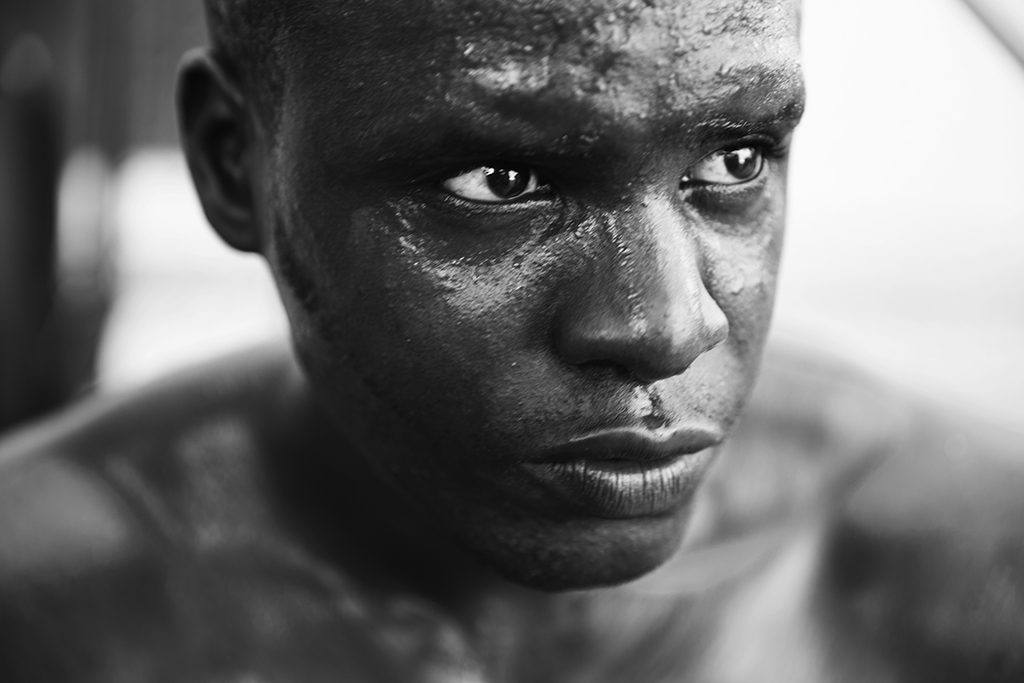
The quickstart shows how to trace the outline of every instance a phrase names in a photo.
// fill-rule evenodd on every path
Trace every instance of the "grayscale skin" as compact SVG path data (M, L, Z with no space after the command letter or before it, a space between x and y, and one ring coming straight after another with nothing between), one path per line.
M802 683L1019 681L1024 668L1021 656L1024 477L1014 446L950 425L946 415L927 415L857 376L802 355L770 354L756 391L700 495L689 546L653 573L617 587L551 593L493 580L467 610L472 585L452 580L445 596L435 588L444 578L425 573L459 558L395 533L386 515L356 514L366 499L341 487L320 455L334 428L314 406L290 348L264 348L203 367L122 397L92 401L7 438L0 452L0 681L23 682L291 681L694 682Z
M883 393L803 360L770 365L742 422L738 420L758 373L770 316L782 237L787 143L803 108L794 2L541 2L335 3L292 2L281 50L282 89L273 117L259 109L237 73L211 52L193 53L184 62L178 91L183 144L206 216L228 243L266 256L291 322L293 345L240 355L126 396L92 401L6 440L0 454L0 681L552 681L1008 681L1021 679L1023 473L1000 446L920 416Z
M501 3L471 13L464 2L438 3L425 10L415 3L302 4L281 46L284 101L272 122L259 115L210 55L196 54L184 66L180 94L185 149L207 216L229 242L264 253L279 285L297 352L311 385L344 440L344 451L332 459L339 470L401 492L410 508L485 564L517 582L553 589L611 584L639 577L673 555L686 524L693 492L751 389L769 323L783 230L786 146L802 112L804 98L793 2ZM601 457L688 455L679 466L637 475L630 494L601 475L575 477L558 466L575 446ZM498 202L478 176L488 168L515 170L535 187ZM751 178L733 178L718 155L730 151L753 156Z

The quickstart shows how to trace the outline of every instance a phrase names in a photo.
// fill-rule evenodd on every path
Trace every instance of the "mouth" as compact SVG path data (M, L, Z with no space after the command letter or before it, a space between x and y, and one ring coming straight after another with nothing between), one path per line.
M725 436L719 430L704 428L678 428L661 430L617 429L598 432L573 439L544 453L540 459L524 465L530 475L544 487L591 515L611 519L659 516L673 512L690 501L714 456L714 448Z

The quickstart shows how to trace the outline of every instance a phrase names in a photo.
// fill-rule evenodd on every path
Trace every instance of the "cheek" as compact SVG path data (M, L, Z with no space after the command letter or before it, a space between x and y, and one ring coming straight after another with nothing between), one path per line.
M326 341L319 347L358 380L356 384L336 385L326 388L346 402L358 401L367 391L395 417L426 439L459 446L463 453L480 447L496 421L516 418L510 405L493 406L495 397L509 390L503 377L513 376L536 360L549 337L543 316L554 288L556 258L546 249L528 245L506 250L485 262L469 262L432 249L407 231L399 213L383 208L355 210L340 246L319 250L318 259L335 252L343 268L318 266L319 289L330 292L330 307L316 315L315 334Z
M771 209L762 213L758 220L741 231L717 230L708 231L702 238L706 272L706 285L711 295L727 316L730 326L730 343L753 347L758 352L770 325L783 238L784 207L779 194L779 200L772 202Z
M773 236L768 236L758 242L741 244L733 253L740 252L740 257L727 259L721 266L721 277L712 294L722 304L736 337L749 344L756 344L759 348L763 341L771 321L775 294L779 261L779 244Z
M781 211L767 213L749 230L734 232L714 230L704 233L701 238L704 257L705 284L711 296L729 320L729 336L727 342L703 355L690 369L690 381L703 387L703 395L698 402L704 412L730 422L736 417L756 377L771 320L781 248L783 219Z

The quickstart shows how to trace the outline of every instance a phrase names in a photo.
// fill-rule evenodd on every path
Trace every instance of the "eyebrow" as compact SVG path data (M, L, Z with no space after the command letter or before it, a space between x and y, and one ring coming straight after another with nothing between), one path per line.
M414 128L402 126L380 138L372 164L381 170L421 166L426 170L440 165L487 160L572 160L604 154L612 155L626 143L600 124L601 113L584 99L544 99L533 92L499 94L489 99L469 100L466 107L442 108L419 120ZM802 117L805 101L803 80L798 68L755 66L734 70L730 77L738 81L738 86L720 100L708 103L704 112L681 109L655 129L667 137L684 122L695 138L693 143L701 145L749 134L792 130ZM432 134L424 134L424 126L433 128Z
M806 89L802 70L797 62L784 62L773 64L758 63L743 67L733 67L727 77L736 84L733 90L712 107L705 121L698 123L697 127L708 126L736 125L759 127L782 126L795 126L803 116L806 102Z
M798 92L789 93L788 96L767 101L758 107L743 106L739 107L723 107L717 112L705 117L694 125L695 133L701 137L712 138L737 135L746 133L790 131L796 127L802 119L805 109L805 100L802 89Z

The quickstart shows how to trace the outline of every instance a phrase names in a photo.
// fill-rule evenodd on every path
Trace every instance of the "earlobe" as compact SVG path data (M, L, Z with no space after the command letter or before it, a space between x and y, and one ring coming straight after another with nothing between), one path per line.
M244 98L238 86L208 50L202 49L187 53L178 69L177 103L180 134L188 165L205 214L219 235L231 246L244 251L260 251L262 246L261 232L258 224L254 189L255 183L253 156L255 151Z

